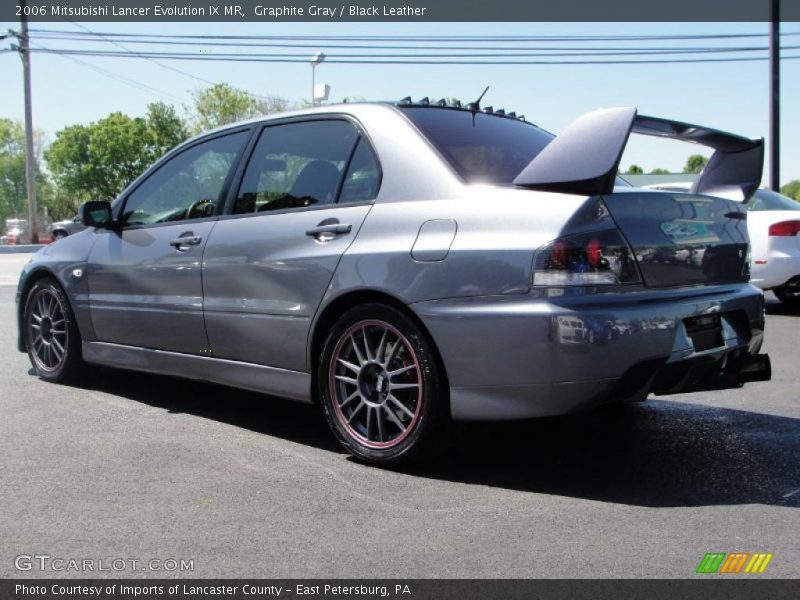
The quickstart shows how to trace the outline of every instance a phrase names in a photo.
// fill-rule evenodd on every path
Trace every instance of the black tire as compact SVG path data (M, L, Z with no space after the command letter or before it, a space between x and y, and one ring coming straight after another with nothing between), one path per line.
M431 342L417 324L400 310L383 304L373 303L350 309L334 324L325 341L318 370L318 395L325 419L336 437L347 451L361 461L377 466L394 466L432 457L443 445L447 420L447 393ZM364 339L370 339L371 356ZM349 404L344 396L355 397ZM347 383L348 377L357 383Z
M61 383L78 380L83 373L85 364L82 358L81 340L74 316L68 300L60 285L52 277L44 277L33 284L26 298L23 326L26 346L29 359L37 375L46 381ZM50 308L51 317L41 317L46 311L45 304Z
M52 233L52 240L55 241L65 238L68 234L65 232L61 231L57 231Z
M800 306L800 286L796 285L795 286L789 287L774 288L773 291L775 295L784 305L795 308Z

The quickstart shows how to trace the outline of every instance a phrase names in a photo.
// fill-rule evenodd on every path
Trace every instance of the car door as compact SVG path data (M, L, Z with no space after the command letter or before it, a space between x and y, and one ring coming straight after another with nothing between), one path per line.
M377 194L380 181L380 166L368 140L354 123L347 119L318 119L270 125L262 130L246 165L242 165L239 187L229 198L230 213L217 223L206 248L203 267L205 323L214 356L300 371L306 370L306 342L311 320L321 301L341 256L352 242Z
M90 254L88 272L90 295L90 313L98 341L196 354L207 354L208 344L202 315L202 254L218 216L234 166L251 131L246 129L204 139L184 149L157 167L127 194L118 213L119 228L96 231L97 239Z

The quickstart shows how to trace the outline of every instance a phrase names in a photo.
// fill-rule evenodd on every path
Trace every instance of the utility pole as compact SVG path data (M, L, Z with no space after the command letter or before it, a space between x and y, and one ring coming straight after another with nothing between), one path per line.
M35 182L35 164L32 115L31 88L30 61L28 26L25 10L26 0L20 0L21 10L21 32L19 38L20 43L19 49L23 67L25 114L26 158L26 181L28 204L28 220L30 235L30 242L34 244L38 243L37 212L37 202Z
M770 45L769 55L770 75L771 82L770 91L770 188L776 192L780 192L780 37L779 33L780 19L780 0L771 0Z

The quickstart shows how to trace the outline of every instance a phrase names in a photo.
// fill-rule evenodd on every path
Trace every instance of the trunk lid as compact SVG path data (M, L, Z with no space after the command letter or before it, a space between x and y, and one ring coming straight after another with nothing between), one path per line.
M613 219L633 250L644 282L649 287L664 287L742 282L749 281L747 214L742 204L722 198L681 193L637 191L604 194L603 199Z

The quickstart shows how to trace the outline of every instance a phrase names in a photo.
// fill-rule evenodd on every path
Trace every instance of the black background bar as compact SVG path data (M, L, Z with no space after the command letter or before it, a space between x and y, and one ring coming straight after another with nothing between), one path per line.
M762 600L800 598L800 580L783 580L763 579L758 575L726 575L710 574L682 580L599 580L595 579L575 580L309 580L276 579L272 580L197 580L175 579L156 580L138 579L117 580L113 579L0 580L0 600L75 600L92 598L98 600L186 600L190 599L237 600L271 600L275 598L297 600L471 600L545 600L558 599L583 600L628 599L638 598L650 600L733 600L745 599ZM353 586L351 593L326 592L326 585L334 587ZM210 593L194 594L198 586L204 586ZM262 593L245 594L245 585L252 591L271 589ZM301 594L297 592L315 590L319 593ZM225 593L225 588L235 588L235 593ZM87 593L71 591L87 587ZM122 594L123 586L134 588ZM100 587L100 594L91 593ZM45 593L38 593L31 588L36 588Z
M28 0L31 22L50 22L67 20L118 22L165 21L250 22L326 22L349 21L376 22L500 22L523 21L537 22L550 21L619 22L714 21L725 22L770 21L770 0L379 0L375 3L346 0L89 0ZM781 0L781 17L783 21L800 21L800 0ZM19 21L19 0L3 0L0 4L0 21ZM285 7L287 15L275 18L257 16L255 8L259 7ZM148 8L147 14L132 16L115 15L113 10L132 7ZM352 15L350 6L374 9L378 14ZM175 8L175 15L155 15L156 4L168 11ZM54 7L71 8L67 17L54 15ZM312 11L312 6L333 9L331 13ZM404 9L408 7L421 10L402 10L392 15L390 9ZM89 11L84 16L73 11ZM101 15L91 13L101 8ZM190 15L202 9L202 14ZM216 14L210 9L217 6Z

